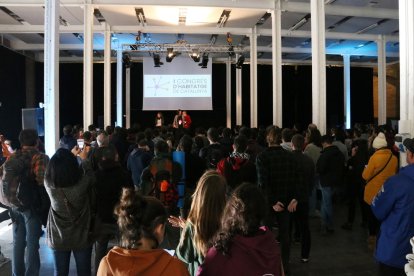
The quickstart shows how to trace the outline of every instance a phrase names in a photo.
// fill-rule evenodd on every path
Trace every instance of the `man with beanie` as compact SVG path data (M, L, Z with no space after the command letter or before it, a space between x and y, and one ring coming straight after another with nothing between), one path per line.
M385 181L396 173L398 165L398 160L387 147L387 142L384 133L380 132L374 140L373 143L373 147L375 150L363 172L362 175L366 182L364 194L364 200L367 205L365 205L367 216L369 233L368 246L371 250L375 248L376 236L379 230L380 225L378 221L371 210L370 206L374 197L381 188Z
M381 228L376 249L375 256L379 264L379 275L405 275L404 270L404 266L406 262L406 255L411 253L411 247L409 241L414 234L414 143L414 139L405 139L403 144L406 148L406 159L408 166L402 168L398 174L389 178L381 188L379 192L374 198L371 205L372 210L374 214L381 223Z

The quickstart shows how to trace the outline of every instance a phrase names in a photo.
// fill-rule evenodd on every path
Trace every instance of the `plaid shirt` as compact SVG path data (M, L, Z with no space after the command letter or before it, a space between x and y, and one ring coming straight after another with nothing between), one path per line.
M31 172L35 177L36 182L40 185L44 185L44 177L46 168L49 161L49 157L46 155L38 151L36 148L32 147L24 147L22 150L22 154L25 155L29 157L30 155L31 163Z
M272 206L278 202L278 201L284 204L286 209L292 199L297 199L297 185L300 181L300 173L298 173L298 165L294 158L292 153L285 150L279 146L274 147L269 147L257 156L256 165L258 177L258 184L267 198L268 203Z

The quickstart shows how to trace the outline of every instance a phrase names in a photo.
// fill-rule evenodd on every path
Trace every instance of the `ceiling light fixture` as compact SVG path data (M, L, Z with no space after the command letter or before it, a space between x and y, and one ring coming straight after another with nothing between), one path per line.
M289 27L289 31L293 31L298 29L302 27L303 25L307 23L311 16L311 14L308 14L304 17L290 28Z
M163 62L160 61L160 55L158 54L153 54L154 67L159 67L164 64L163 63Z
M223 28L228 20L231 10L223 10L223 11L217 23L217 27L219 28Z
M240 55L236 63L236 68L238 69L242 69L242 66L245 60L245 58L243 54L241 55Z
M191 54L190 52L190 57L192 58L194 62L199 62L200 60L200 54L198 49L194 49L192 52Z
M172 48L167 48L166 62L171 62L173 60L176 55L176 53L174 53L174 49Z
M388 21L390 19L383 19L379 21L364 28L356 32L358 34L364 33L379 26L380 25Z
M135 8L136 16L139 24L143 26L144 28L147 24L146 19L144 13L143 8Z
M203 69L207 68L207 66L209 59L208 54L204 53L202 59L201 63L197 64L200 66L202 67L200 68L205 68Z
M328 5L333 3L337 1L338 0L325 0L325 5Z

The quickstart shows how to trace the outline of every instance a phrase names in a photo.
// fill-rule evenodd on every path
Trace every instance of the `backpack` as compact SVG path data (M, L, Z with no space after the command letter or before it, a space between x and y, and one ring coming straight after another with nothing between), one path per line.
M32 207L35 203L40 201L36 181L34 175L31 174L31 164L33 156L27 154L23 154L19 151L11 158L6 161L2 166L0 184L0 202L9 207L21 209L23 210Z
M177 203L179 198L178 191L176 185L173 181L172 175L173 171L173 161L167 158L163 158L161 159L155 159L150 163L149 170L151 174L152 178L152 188L148 195L153 196L160 200L164 206L168 209L172 211L177 208Z

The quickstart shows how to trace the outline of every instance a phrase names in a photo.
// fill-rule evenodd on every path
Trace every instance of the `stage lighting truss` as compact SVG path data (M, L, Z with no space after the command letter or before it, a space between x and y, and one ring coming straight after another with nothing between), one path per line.
M166 57L167 62L171 62L174 57L180 54L186 54L190 57L196 62L199 62L203 55L216 56L222 54L232 57L236 54L243 54L244 50L244 46L229 46L228 44L224 45L200 44L177 43L169 44L143 43L137 43L135 44L123 44L122 47L123 52L145 52L151 55L157 54Z

